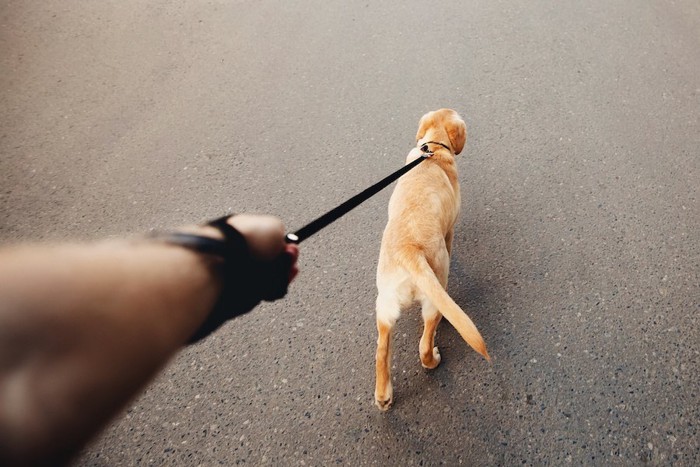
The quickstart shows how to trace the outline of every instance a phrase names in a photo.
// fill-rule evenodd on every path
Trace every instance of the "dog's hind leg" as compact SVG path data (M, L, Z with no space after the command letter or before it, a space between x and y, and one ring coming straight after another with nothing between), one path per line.
M377 314L377 323L378 335L376 357L376 372L375 403L380 410L384 411L388 410L393 402L393 388L391 380L392 338L393 328L400 314L400 306L397 297L387 294L380 293L378 297L376 310Z
M435 334L442 315L434 304L425 296L422 300L422 315L424 323L424 330L419 345L419 350L422 366L427 369L434 369L441 363L441 356L438 348L435 344ZM447 284L449 272L449 250L451 246L452 235L448 235L447 254L441 257L440 266L437 267L436 275L443 288L447 290Z
M437 327L442 317L437 308L426 298L422 301L422 315L424 322L424 328L422 336L420 340L419 350L422 366L427 369L434 369L439 365L441 358L438 347L434 345L434 340Z

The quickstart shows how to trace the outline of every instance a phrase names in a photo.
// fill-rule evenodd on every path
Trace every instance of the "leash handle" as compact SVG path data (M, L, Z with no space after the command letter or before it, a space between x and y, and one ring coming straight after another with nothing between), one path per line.
M427 145L423 145L420 149L424 152L420 157L407 164L400 169L344 202L298 230L285 236L285 242L298 244L335 221L362 203L376 194L394 181L426 159L432 156L432 152L427 151Z

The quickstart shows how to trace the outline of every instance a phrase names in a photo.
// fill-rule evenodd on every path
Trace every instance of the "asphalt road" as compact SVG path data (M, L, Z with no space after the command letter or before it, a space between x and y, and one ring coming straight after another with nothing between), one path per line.
M394 364L395 407L386 415L373 408L375 267L390 189L303 244L300 275L286 301L265 305L177 356L154 383L83 453L78 465L518 465L698 465L700 461L700 209L700 4L695 0L554 2L468 1L414 2L56 1L3 1L0 8L0 238L4 243L35 240L93 239L174 226L235 211L276 213L294 230L400 166L411 147L420 115L439 106L456 108L468 122L469 140L459 163L464 207L456 232L449 291L480 327L494 361L489 365L468 348L446 322L437 333L444 361L436 371L425 372L418 361L419 311L406 312L396 328Z

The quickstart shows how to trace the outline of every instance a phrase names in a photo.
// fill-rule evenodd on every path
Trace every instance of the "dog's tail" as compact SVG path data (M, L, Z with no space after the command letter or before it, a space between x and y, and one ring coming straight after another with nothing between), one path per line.
M467 343L477 352L490 361L485 342L474 324L467 314L456 304L444 289L422 253L418 248L414 248L401 259L401 263L411 276L415 284L433 303L444 317L452 324Z

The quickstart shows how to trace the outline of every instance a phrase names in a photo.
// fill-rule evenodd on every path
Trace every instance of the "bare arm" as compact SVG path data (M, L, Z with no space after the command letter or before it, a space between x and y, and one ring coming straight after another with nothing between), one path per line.
M89 245L16 247L0 253L0 465L65 462L162 367L204 321L219 295L221 282L211 265L213 259L178 246L150 241L115 241ZM259 256L273 257L284 251L283 232L280 222L239 216L232 221ZM207 235L216 236L215 232L203 230Z

